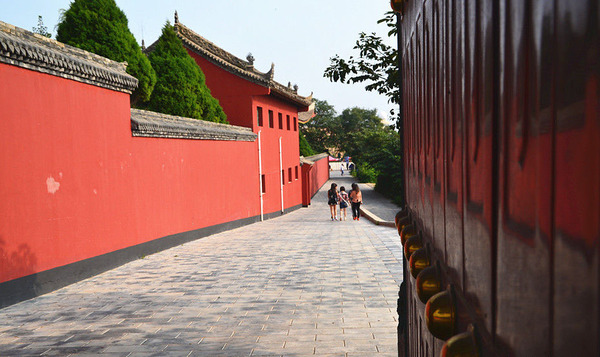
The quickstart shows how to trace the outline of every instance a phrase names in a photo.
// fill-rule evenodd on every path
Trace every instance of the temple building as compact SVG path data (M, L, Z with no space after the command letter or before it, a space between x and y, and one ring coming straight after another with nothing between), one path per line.
M202 70L206 78L206 84L213 96L217 98L227 116L228 121L233 125L250 128L260 136L257 142L257 152L260 156L260 172L256 182L261 188L263 205L261 212L268 214L296 207L302 203L300 176L299 141L299 114L314 112L312 95L305 97L298 94L298 86L284 85L274 81L274 63L267 72L261 72L254 67L254 58L250 53L245 60L239 58L214 44L179 22L177 13L175 13L174 29L188 52ZM151 45L148 50L153 50Z

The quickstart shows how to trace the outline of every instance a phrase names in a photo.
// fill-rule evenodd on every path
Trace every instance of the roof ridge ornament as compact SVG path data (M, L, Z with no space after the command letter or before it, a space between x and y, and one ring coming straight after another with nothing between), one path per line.
M273 63L271 63L271 67L269 71L266 73L265 77L268 78L269 81L272 81L274 77L274 72L275 64Z
M174 23L177 24L179 23L179 19L178 15L177 10L175 10L174 17Z
M249 52L247 56L246 57L246 58L249 63L249 64L253 66L254 64L255 59L253 55Z

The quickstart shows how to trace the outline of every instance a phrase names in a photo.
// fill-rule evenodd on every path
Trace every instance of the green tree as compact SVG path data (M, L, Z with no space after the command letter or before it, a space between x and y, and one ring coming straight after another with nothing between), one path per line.
M377 114L376 109L351 108L345 109L339 116L333 106L326 101L317 99L315 109L316 114L308 123L303 124L301 128L308 142L316 152L327 152L331 154L334 151L340 153L351 151L355 144L353 137L359 132L370 129L379 129L384 127L382 120Z
M300 155L305 157L314 155L316 154L309 143L308 142L302 132L302 130L299 130L299 149Z
M353 48L358 51L358 56L351 56L347 59L343 59L336 55L330 59L330 66L324 71L324 76L332 81L351 84L360 83L366 83L365 90L370 91L375 91L388 97L388 102L400 104L401 98L401 75L398 64L398 53L395 48L384 43L384 39L374 34L367 34L363 32L359 34L359 38ZM402 148L402 135L391 128L381 128L374 127L359 131L349 131L349 138L344 139L346 144L341 144L359 167L359 172L366 171L370 179L376 177L377 184L375 189L394 199L401 207L404 203ZM389 11L378 23L384 23L388 28L388 37L397 37L397 26L398 16ZM390 114L396 117L396 128L402 133L403 128L402 124L401 111L390 110Z
M324 151L333 151L351 157L358 169L358 179L362 182L376 182L375 189L394 200L399 206L403 204L402 174L401 138L398 132L394 130L392 126L385 125L383 121L377 114L376 109L350 108L343 110L341 114L337 115L334 108L325 101L317 100L315 117L302 127L309 143L314 147L325 148Z
M37 26L32 28L32 32L39 34L48 38L51 38L52 36L45 25L44 25L42 16L40 14L38 17L38 24Z
M57 40L65 43L97 54L119 62L127 61L127 72L139 80L138 87L131 97L132 105L136 106L149 100L156 81L156 75L148 59L141 51L140 47L128 27L128 21L123 11L119 9L114 0L74 0L68 9L62 13L60 21L57 27Z
M307 141L314 151L318 153L326 152L330 153L330 149L337 147L333 133L338 130L336 120L337 114L333 106L326 101L317 99L315 106L315 115L307 124L301 124L301 129Z
M334 82L348 83L350 84L367 82L365 88L368 91L375 91L388 97L389 102L398 104L400 96L400 74L398 70L398 54L395 48L384 43L383 38L379 37L375 33L369 34L362 32L353 49L358 50L358 56L351 56L347 59L343 59L336 55L330 59L330 66L324 71L324 76ZM377 23L384 23L389 28L388 37L396 36L397 32L396 25L396 16L393 12L389 12ZM391 115L401 115L392 110Z
M150 61L157 74L158 79L150 100L148 104L148 109L163 113L223 123L227 123L227 118L217 99L212 96L205 82L205 77L200 68L185 50L181 41L177 36L172 25L168 21L163 28L161 36L149 56Z
M375 131L383 129L385 126L382 120L377 114L377 109L366 109L355 107L346 109L337 117L336 130L333 135L337 144L337 149L340 151L350 155L357 150L357 137L362 133L368 131Z
M401 156L400 137L398 133L389 126L374 130L370 129L359 133L355 138L356 145L357 149L352 154L353 159L360 164L366 163L372 169L375 174L376 190L387 196L392 198L398 203L402 203L401 178L402 163Z

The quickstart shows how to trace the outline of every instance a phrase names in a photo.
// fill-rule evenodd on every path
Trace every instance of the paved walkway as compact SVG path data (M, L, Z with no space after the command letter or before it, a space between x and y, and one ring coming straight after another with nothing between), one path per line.
M381 221L393 223L395 218L396 213L400 210L400 207L374 190L374 184L368 184L360 183L359 186L363 195L363 203L362 208L367 210ZM331 181L337 183L338 187L343 186L349 191L353 182L356 182L356 178L353 177L346 172L342 177L339 171L332 171L330 175Z
M375 225L367 220L336 222L330 220L325 194L328 183L315 197L312 205L281 217L204 238L144 258L49 294L0 310L0 356L28 355L65 356L69 355L140 356L397 356L396 326L398 317L396 311L398 288L402 278L402 252L395 229Z

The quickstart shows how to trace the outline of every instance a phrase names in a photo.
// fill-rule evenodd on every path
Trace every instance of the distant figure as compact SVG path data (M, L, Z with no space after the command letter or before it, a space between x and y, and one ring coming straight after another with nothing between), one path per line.
M340 209L340 221L343 220L345 221L347 217L347 207L350 205L349 200L349 196L347 192L345 191L345 187L341 185L339 194L340 202L339 201Z
M345 175L344 174L344 168L342 163L340 166L341 176Z
M360 206L362 203L362 194L359 188L358 184L354 183L352 185L352 190L350 193L349 197L351 201L353 219L356 220L360 220Z
M339 199L339 195L337 189L337 184L333 183L332 182L330 190L328 190L328 204L330 208L331 218L332 221L337 220L337 206Z

